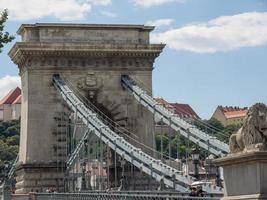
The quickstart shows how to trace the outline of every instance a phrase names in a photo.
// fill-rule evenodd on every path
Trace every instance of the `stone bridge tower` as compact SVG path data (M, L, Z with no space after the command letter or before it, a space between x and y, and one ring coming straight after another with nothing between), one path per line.
M22 100L19 163L16 174L17 176L16 193L26 193L32 191L43 191L49 187L57 187L58 191L63 191L64 163L66 159L63 148L58 147L58 134L64 135L64 131L57 131L59 125L57 119L58 112L64 110L64 105L52 84L52 74L59 74L65 79L71 82L73 86L116 121L135 134L137 138L148 146L153 147L153 116L134 100L122 87L120 81L121 75L128 74L144 83L150 90L152 85L152 73L154 60L161 52L165 45L149 43L149 34L153 27L138 25L101 25L79 24L24 24L19 28L18 33L22 37L22 41L15 44L9 54L13 61L19 67L22 84Z

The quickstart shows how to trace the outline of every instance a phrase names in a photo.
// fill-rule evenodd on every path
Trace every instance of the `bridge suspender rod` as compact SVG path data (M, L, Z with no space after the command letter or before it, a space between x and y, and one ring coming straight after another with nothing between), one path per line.
M107 156L106 162L107 176L107 188L110 188L110 167L109 169L110 163L109 165L110 161L110 154L109 143L105 144L107 145L107 149L106 156L107 154L106 158Z
M117 171L117 154L116 150L117 150L116 140L113 142L115 142L114 147L114 165L115 179L115 189L117 186L117 176L118 178Z
M228 145L198 129L197 127L193 126L178 116L173 115L171 111L160 105L149 95L141 88L136 84L136 82L127 75L123 75L121 78L121 82L123 87L133 94L136 100L149 110L150 112L155 113L155 117L158 119L162 119L163 122L182 135L182 136L187 137L187 131L190 135L190 141L196 144L199 143L199 146L207 150L208 150L207 142L209 139L210 151L211 153L218 156L225 154L229 152L229 147Z
M76 160L78 155L84 144L84 142L88 137L90 133L89 129L88 131L87 129L86 131L82 138L79 142L75 149L68 160L67 160L66 164L67 162L67 169L69 169L74 165L75 161Z
M189 188L188 188L194 179L192 177L183 175L182 172L175 169L165 164L159 160L157 160L145 153L140 149L135 147L128 142L122 137L119 136L103 123L93 111L80 101L80 99L76 96L59 76L60 75L54 75L53 80L55 86L58 90L59 93L72 110L75 110L75 106L78 102L77 111L78 116L83 122L87 126L88 130L94 130L95 135L100 138L101 134L102 134L101 140L111 148L116 151L117 155L123 156L126 161L130 162L145 173L149 175L153 174L152 175L155 180L159 181L163 180L165 185L171 187L175 186L175 190L184 192L188 192ZM211 194L223 194L222 188L210 185L203 186L204 191ZM175 184L173 182L173 179L175 179ZM154 171L151 174L151 169ZM165 176L162 178L162 174ZM90 115L92 117L87 117Z

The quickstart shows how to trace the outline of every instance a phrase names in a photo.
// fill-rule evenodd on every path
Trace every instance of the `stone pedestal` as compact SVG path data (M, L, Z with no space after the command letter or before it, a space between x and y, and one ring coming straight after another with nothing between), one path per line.
M224 173L224 180L225 192L223 200L241 200L245 199L250 200L267 199L267 152L259 151L255 151L253 152L247 152L243 153L231 154L226 157L222 158L216 160L216 164L223 167Z
M52 187L54 189L58 192L63 192L64 190L64 178L65 166L55 163L51 163L49 164L47 163L43 164L39 163L37 164L23 164L19 166L16 172L16 194L26 194L30 192L44 192L48 189Z

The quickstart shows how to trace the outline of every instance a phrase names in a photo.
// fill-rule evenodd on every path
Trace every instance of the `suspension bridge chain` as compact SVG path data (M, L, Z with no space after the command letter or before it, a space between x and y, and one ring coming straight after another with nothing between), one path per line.
M17 162L18 162L19 157L17 154L17 156L13 162L11 167L6 175L5 179L4 180L0 186L0 199L9 199L11 198L10 193L11 195L11 190L13 183L14 185L14 180L13 178L15 177L13 177L15 173L16 167Z
M138 85L135 80L127 75L122 75L121 80L122 86L130 92L134 96L137 101L145 107L151 112L152 112L156 119L161 121L168 125L178 133L188 139L192 142L198 145L213 154L219 157L228 153L229 153L229 146L225 143L214 137L213 137L199 129L195 126L187 122L164 107L158 103L140 87Z
M161 161L156 159L145 153L139 148L137 148L128 142L122 137L117 134L106 125L98 116L93 110L89 108L79 99L65 82L59 75L53 75L53 81L54 85L58 91L61 96L72 110L77 112L78 117L80 118L87 127L89 131L96 135L103 142L112 149L119 155L124 159L135 166L143 172L151 176L156 180L163 183L170 188L173 188L178 191L184 192L188 192L190 184L193 182L194 178L190 176L186 175L179 171L165 164ZM222 188L208 184L203 186L203 190L210 194L222 194L223 192Z
M14 174L16 167L17 162L18 162L19 157L18 154L12 165L10 170L9 170L8 174L7 178L8 176L8 179L11 179Z
M193 117L193 120L198 123L202 126L204 127L200 129L202 130L206 130L207 131L205 132L210 131L212 135L212 133L216 133L216 135L218 135L224 139L228 139L230 137L227 134L223 133L223 129L221 129L210 124L202 120L197 118L198 117ZM152 95L154 96L155 91L152 91L149 86L139 79L138 80L135 76L134 81L139 87L143 89L150 94L154 94ZM191 114L186 110L179 107L176 107L177 110L181 111L181 112L190 116ZM192 123L190 120L186 122Z
M79 153L83 146L85 142L85 141L88 137L91 132L88 130L86 130L86 131L82 138L79 142L74 150L70 156L66 163L67 166L67 170L71 169L74 165L78 155L79 155Z

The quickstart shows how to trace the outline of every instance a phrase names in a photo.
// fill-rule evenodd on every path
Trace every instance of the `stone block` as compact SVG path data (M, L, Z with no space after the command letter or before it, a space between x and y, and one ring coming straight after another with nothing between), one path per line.
M228 156L216 160L216 164L223 167L224 182L225 192L223 200L248 199L266 199L267 193L267 152L263 151L252 151L250 152L241 153L233 154L229 154Z

